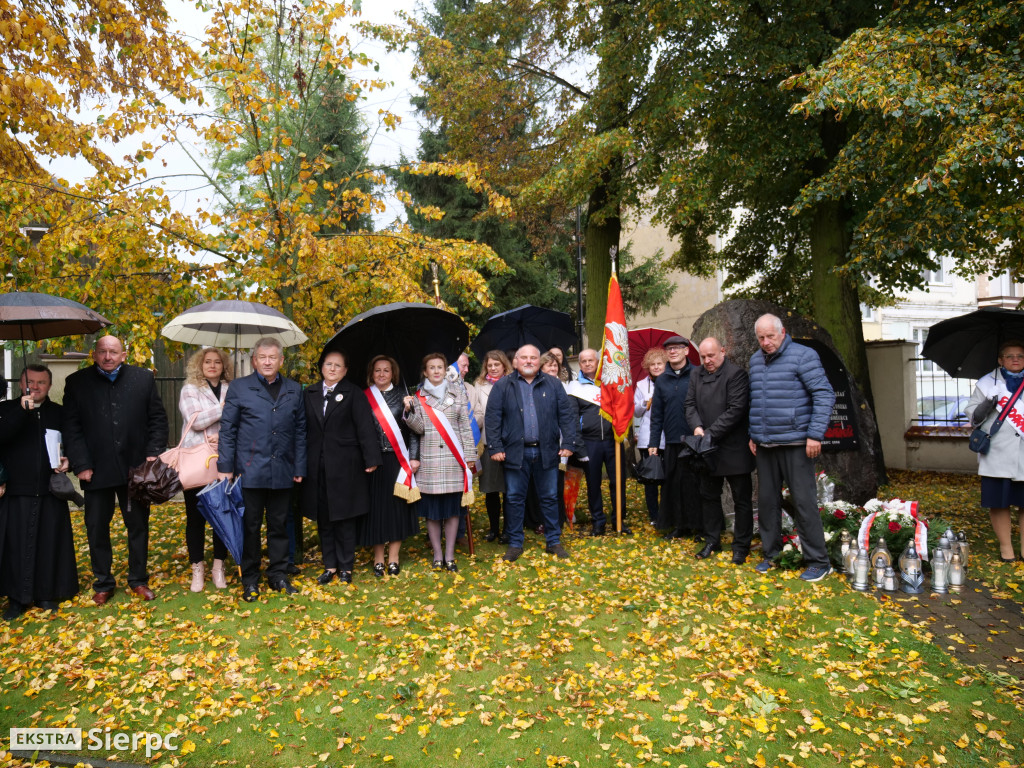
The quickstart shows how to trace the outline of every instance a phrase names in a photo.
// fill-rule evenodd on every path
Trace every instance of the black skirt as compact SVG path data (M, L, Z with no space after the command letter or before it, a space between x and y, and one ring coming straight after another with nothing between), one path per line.
M0 561L0 593L23 604L30 604L42 601L60 602L74 597L80 591L72 528L68 504L50 495L40 496L5 496L0 502L0 524L4 528L2 557Z
M401 541L418 533L420 528L417 503L408 503L403 499L394 495L394 487L401 466L394 452L383 452L383 465L370 474L370 513L363 518L359 539L359 546L374 546L390 542Z
M997 478L981 476L981 506L990 509L1002 509L1012 507L1010 506L1024 508L1024 481L1015 481L1008 478Z

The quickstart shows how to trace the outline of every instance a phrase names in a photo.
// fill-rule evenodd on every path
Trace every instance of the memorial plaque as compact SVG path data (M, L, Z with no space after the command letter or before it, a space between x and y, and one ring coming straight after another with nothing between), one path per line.
M812 349L818 354L827 377L835 393L835 402L822 445L822 451L842 451L858 449L857 424L849 374L839 357L825 344L812 338L799 338L794 337L794 341Z

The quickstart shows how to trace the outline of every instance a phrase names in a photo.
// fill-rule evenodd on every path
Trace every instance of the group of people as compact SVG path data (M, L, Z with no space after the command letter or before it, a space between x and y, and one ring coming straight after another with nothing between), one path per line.
M583 349L575 377L560 352L524 345L510 357L497 349L486 354L476 383L464 383L468 357L451 366L440 353L423 357L417 391L406 394L397 361L383 354L371 359L363 388L351 382L344 351L327 351L320 362L321 381L306 388L281 374L284 355L280 341L264 337L252 349L253 373L235 380L229 355L212 347L192 355L178 405L185 425L182 447L207 440L216 446L219 477L240 477L245 510L241 563L242 598L254 602L260 593L264 522L268 560L265 579L271 589L294 594L289 548L293 497L299 499L303 514L316 522L324 564L317 583L352 582L356 547L372 547L374 575L400 574L400 545L425 521L435 568L457 572L455 549L477 468L490 526L485 538L507 544L503 559L514 563L524 552L524 528L543 532L546 553L568 559L560 534L566 518L561 467L571 460L585 468L592 535L607 531L600 486L606 470L614 513L621 501L613 461L618 445L600 411L597 351ZM700 342L700 367L688 363L688 339L674 336L643 360L649 376L636 385L637 439L641 450L665 457L665 484L647 488L647 506L652 523L669 529L669 537L701 534L700 559L721 550L723 483L729 482L736 510L733 562L745 562L752 538L751 470L758 468L763 573L781 550L779 498L785 481L795 504L807 567L802 577L815 582L830 572L815 497L814 469L834 397L816 353L791 341L777 316L765 315L754 328L761 349L750 359L750 375L729 359L719 338ZM28 366L22 376L22 398L0 406L0 462L8 469L0 525L0 591L9 597L8 619L35 605L51 609L79 592L68 502L54 494L53 478L71 469L82 486L95 603L103 606L115 593L109 525L118 502L128 535L128 589L144 600L154 599L147 568L150 505L128 496L129 470L165 451L169 423L150 371L128 364L121 340L107 335L96 342L92 365L67 378L63 407L48 400L52 376L45 366ZM185 491L185 536L194 592L205 588L205 522L198 505L198 488ZM713 444L715 461L701 472L679 456L689 437ZM226 544L213 534L212 582L226 588ZM64 455L54 450L52 434L62 435Z
M789 338L779 317L768 314L757 319L754 330L760 349L749 359L749 373L730 359L721 340L710 336L699 343L700 366L689 364L689 340L678 335L665 340L662 349L649 350L642 364L649 375L638 383L634 395L638 447L649 454L665 457L665 483L646 486L646 506L652 524L668 529L668 539L696 535L702 545L694 556L702 560L720 551L724 519L722 503L723 484L729 483L735 514L731 561L743 565L749 555L753 533L752 470L758 470L758 514L762 557L755 570L765 574L781 552L781 503L783 482L789 487L806 567L800 578L817 583L831 572L816 496L814 460L819 456L835 398L817 353Z

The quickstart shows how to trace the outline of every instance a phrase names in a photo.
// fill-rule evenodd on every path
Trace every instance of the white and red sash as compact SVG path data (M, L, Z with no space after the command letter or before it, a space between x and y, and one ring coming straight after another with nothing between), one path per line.
M372 410L385 436L388 440L400 464L400 469L395 483L394 494L410 503L417 501L421 496L410 462L409 452L399 426L394 418L390 408L379 389L375 385L371 385L365 392Z
M461 442L444 413L430 406L421 392L417 392L416 396L419 400L424 411L463 471L463 480L464 484L461 506L470 506L474 500L474 496L472 488L472 475L465 458Z

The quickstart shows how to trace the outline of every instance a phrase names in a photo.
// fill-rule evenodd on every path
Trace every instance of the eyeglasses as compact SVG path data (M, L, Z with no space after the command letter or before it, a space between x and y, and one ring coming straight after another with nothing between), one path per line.
M1024 354L1005 354L1000 357L1006 360L1024 360Z

